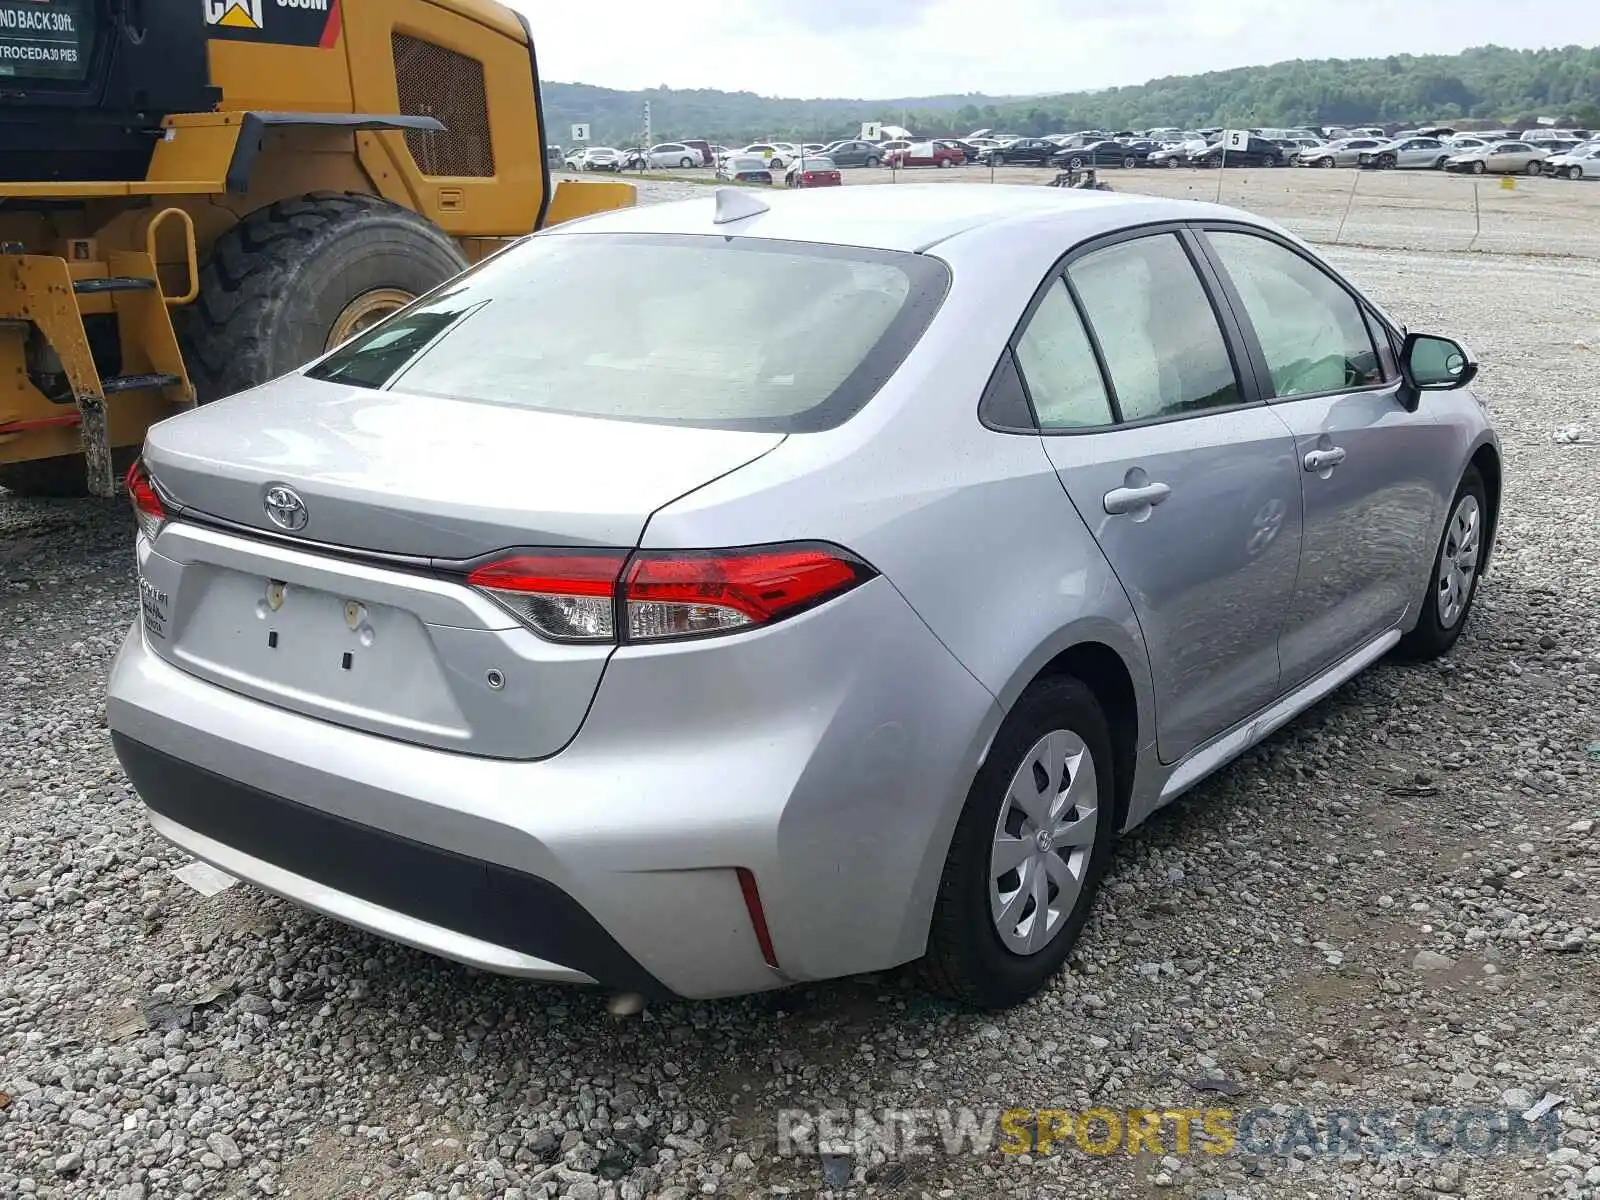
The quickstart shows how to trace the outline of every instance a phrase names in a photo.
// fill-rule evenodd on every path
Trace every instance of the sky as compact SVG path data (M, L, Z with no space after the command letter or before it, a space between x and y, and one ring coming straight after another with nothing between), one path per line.
M1600 44L1600 4L1566 0L675 0L607 0L603 6L542 0L509 0L532 20L543 78L630 90L653 87L706 88L793 97L889 98L950 93L1027 94L1084 90L1139 83L1153 78L1301 58L1372 57L1390 53L1450 53L1489 43L1521 48Z

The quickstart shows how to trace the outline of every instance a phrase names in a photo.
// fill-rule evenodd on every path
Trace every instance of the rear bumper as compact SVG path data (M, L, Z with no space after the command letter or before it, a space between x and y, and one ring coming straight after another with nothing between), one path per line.
M180 848L264 889L371 932L493 972L573 983L599 983L652 996L668 991L623 950L571 897L542 879L353 822L222 777L114 732L113 747L131 781L149 808L152 827Z
M336 725L242 695L182 671L151 651L136 624L110 674L107 713L117 752L161 833L196 856L298 903L387 937L490 970L543 979L710 998L884 968L920 955L949 838L974 771L1001 715L997 702L928 630L885 579L767 630L704 642L625 648L614 655L581 731L561 754L539 761L497 760L440 750ZM755 878L779 966L764 959L740 885L740 867Z

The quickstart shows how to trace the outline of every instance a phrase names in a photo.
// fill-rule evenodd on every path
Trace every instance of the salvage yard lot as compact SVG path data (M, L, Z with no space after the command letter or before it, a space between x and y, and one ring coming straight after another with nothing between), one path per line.
M775 1153L782 1109L1227 1108L1391 1113L1403 1132L1426 1109L1482 1111L1561 1095L1555 1144L1492 1154L1271 1153L1180 1154L1169 1124L1162 1153L1086 1155L1069 1142L1027 1159L997 1152L826 1162L858 1195L1307 1197L1410 1195L1563 1196L1600 1182L1600 373L1600 186L1519 180L1513 193L1480 185L1487 255L1364 247L1467 244L1471 180L1386 174L1364 178L1334 262L1412 326L1460 336L1484 359L1481 387L1505 439L1507 495L1498 549L1469 629L1451 658L1427 667L1382 663L1125 840L1070 969L1037 1001L1003 1016L972 1016L923 997L895 974L722 1003L661 1005L617 1021L594 994L483 976L304 913L241 884L207 899L171 875L186 860L150 832L108 746L102 702L104 673L137 608L126 505L0 501L0 1196L570 1196L817 1195L824 1163ZM1351 186L1351 172L1227 172L1223 193L1322 241L1333 236ZM1105 171L1114 188L1215 196L1216 173ZM710 195L695 184L643 183L641 200ZM916 179L977 183L986 169L917 174ZM1211 1074L1229 1081L1221 1093L1193 1086Z

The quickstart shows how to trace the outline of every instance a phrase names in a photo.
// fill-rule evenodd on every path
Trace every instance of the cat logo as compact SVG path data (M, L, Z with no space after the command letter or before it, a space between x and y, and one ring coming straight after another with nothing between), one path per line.
M263 0L204 0L206 24L242 30L261 30L263 26Z

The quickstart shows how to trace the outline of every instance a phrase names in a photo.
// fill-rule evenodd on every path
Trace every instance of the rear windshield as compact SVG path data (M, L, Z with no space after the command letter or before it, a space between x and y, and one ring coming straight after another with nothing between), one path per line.
M698 236L574 234L533 236L445 285L307 368L312 378L365 387L595 417L720 428L802 433L832 427L859 410L899 365L929 323L948 287L948 270L936 259L909 253L757 239Z

